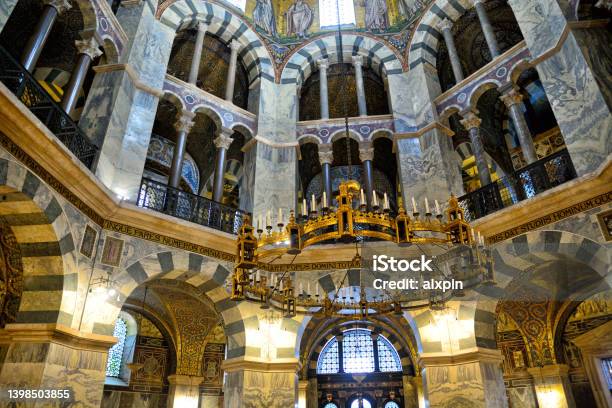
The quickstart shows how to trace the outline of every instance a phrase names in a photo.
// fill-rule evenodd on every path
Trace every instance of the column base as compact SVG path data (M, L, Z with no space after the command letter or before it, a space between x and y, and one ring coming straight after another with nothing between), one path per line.
M199 386L203 381L205 377L176 374L168 376L168 380L170 387L168 397L168 408L199 408L200 397Z
M527 369L528 373L534 378L534 384L539 407L542 408L574 408L576 407L569 381L569 367L564 364L555 364L541 367L533 367Z

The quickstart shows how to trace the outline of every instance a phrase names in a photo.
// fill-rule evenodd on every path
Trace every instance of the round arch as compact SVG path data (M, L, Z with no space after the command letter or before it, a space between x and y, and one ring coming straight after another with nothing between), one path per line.
M342 33L343 49L339 51L336 33L330 33L309 42L296 49L288 60L281 67L280 83L295 83L304 84L307 78L318 69L317 60L325 58L333 59L339 62L342 55L341 62L352 63L351 57L361 55L364 59L364 64L374 70L382 78L386 76L403 72L403 68L400 55L380 39L361 34L351 33Z
M274 80L274 70L269 53L262 41L248 23L220 4L193 0L167 0L158 7L156 17L164 24L177 31L184 29L197 23L202 22L208 25L208 31L228 43L235 38L242 46L239 55L247 70L250 83L254 82L257 78L264 77L272 81Z

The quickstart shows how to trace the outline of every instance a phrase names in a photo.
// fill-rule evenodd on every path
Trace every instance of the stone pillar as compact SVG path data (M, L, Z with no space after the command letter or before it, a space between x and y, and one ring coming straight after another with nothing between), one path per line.
M230 42L231 53L227 77L226 87L225 100L232 102L233 98L235 83L237 63L237 58L241 45L236 39Z
M174 148L170 172L168 186L175 188L179 188L180 182L182 175L182 170L188 134L194 124L195 113L187 111L182 111L179 115L175 124L175 128L177 132L177 141Z
M491 55L491 59L495 59L500 53L499 48L493 28L489 20L486 10L484 6L484 0L474 0L474 6L478 16L483 33L489 49Z
M333 197L332 196L332 184L330 172L333 159L333 151L331 145L319 145L319 151L318 149L319 158L322 170L321 177L322 175L322 189L321 193L325 192L327 199L328 206L332 206Z
M66 113L71 114L76 104L78 97L91 63L94 59L102 54L98 43L95 39L91 33L86 39L74 41L78 52L77 61L73 70L68 84L64 92L61 104L62 107Z
M328 87L327 70L329 66L329 63L327 59L317 60L317 62L319 69L319 77L320 99L320 105L321 119L328 119L329 117Z
M487 408L507 408L508 404L501 367L502 356L499 350L475 348L457 354L446 355L440 352L430 353L420 353L419 364L425 384L427 405L430 408L439 408L451 406L467 406Z
M463 70L461 64L456 48L453 35L451 30L452 26L452 22L448 19L445 19L440 22L438 26L441 30L443 35L448 52L450 61L455 79L456 83L461 82L464 78Z
M308 406L308 394L309 381L307 380L299 380L298 385L298 402L297 407L300 408L307 408Z
M271 408L295 407L298 394L298 383L297 372L299 364L294 358L287 362L271 362L249 361L242 358L223 360L222 368L226 374L224 393L224 407L229 408L252 406Z
M541 367L535 367L527 368L528 373L533 377L537 400L539 408L575 408L576 406L571 389L568 372L569 370L568 366L563 364L554 364Z
M402 375L403 390L404 404L404 408L419 408L419 398L418 383L421 383L421 391L422 389L422 382L420 377L414 377L407 375Z
M59 324L8 324L0 333L0 340L6 352L0 371L0 389L69 389L71 405L87 408L99 408L102 400L108 350L117 341L115 337L81 332ZM38 406L44 406L46 403L40 402Z
M163 95L162 89L175 31L155 18L154 11L147 2L141 2L127 7L121 7L117 16L119 21L125 28L129 40L120 60L121 64L114 64L94 67L96 74L79 121L79 126L93 143L99 147L99 156L94 171L99 180L115 194L121 196L127 201L135 202L139 194L142 177L159 98Z
M359 157L362 162L363 172L363 189L366 196L366 203L368 209L372 209L372 202L374 187L373 168L372 164L374 156L374 149L371 142L361 142L359 148Z
M195 85L197 82L202 54L203 49L203 45L208 26L207 24L198 21L197 28L197 32L196 39L194 47L194 52L192 58L188 80L188 82Z
M186 375L174 374L169 376L168 377L169 387L167 404L168 408L199 408L199 396L200 398L199 386L205 378L198 376L192 376Z
M258 110L257 137L244 147L244 173L243 181L240 187L240 209L251 212L256 216L260 214L265 215L267 210L277 211L280 207L286 215L291 210L295 210L297 205L298 167L297 152L298 144L295 138L296 126L296 84L276 84L272 79L261 77Z
M315 376L308 380L309 385L308 386L307 408L319 408L318 388L318 384L317 377Z
M533 141L533 139L527 124L523 113L522 94L515 88L511 88L504 92L500 98L504 103L508 109L510 117L514 125L523 154L523 156L527 164L530 164L538 160Z
M355 69L355 76L357 95L358 107L360 116L367 116L367 110L365 92L363 77L362 68L363 61L363 57L359 55L352 57L354 69Z
M25 69L31 72L35 69L37 61L47 40L53 26L58 16L65 11L69 10L72 6L68 0L45 0L42 14L38 21L34 32L30 37L26 44L21 58L21 62Z
M469 133L470 140L471 142L480 181L481 187L483 187L491 183L491 177L482 141L480 135L480 130L481 119L476 116L476 114L470 111L462 115L464 119L460 121L460 122Z
M223 198L224 179L226 159L227 150L228 150L233 140L232 137L233 131L230 129L223 128L218 137L214 139L214 143L217 149L214 178L213 187L213 201L218 202L222 202Z
M538 62L535 66L560 129L578 176L588 174L599 168L608 158L612 150L612 145L609 141L612 133L612 115L610 106L606 102L604 93L609 91L604 82L598 82L583 53L572 30L568 24L559 3L555 0L528 1L524 0L509 0L509 4L512 8L533 60ZM589 54L598 55L597 51L589 48Z

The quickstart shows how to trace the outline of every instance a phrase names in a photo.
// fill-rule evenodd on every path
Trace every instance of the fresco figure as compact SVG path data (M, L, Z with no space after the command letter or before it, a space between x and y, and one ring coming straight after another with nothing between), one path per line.
M306 38L306 33L313 21L314 14L312 9L302 0L296 0L289 8L286 13L287 27L287 35L290 36L294 33L299 38Z
M366 29L371 30L377 30L381 31L388 28L388 21L386 0L365 0L365 21Z
M275 19L274 12L271 0L257 0L256 5L253 12L253 18L256 26L260 27L262 29L267 33L273 36L277 36Z

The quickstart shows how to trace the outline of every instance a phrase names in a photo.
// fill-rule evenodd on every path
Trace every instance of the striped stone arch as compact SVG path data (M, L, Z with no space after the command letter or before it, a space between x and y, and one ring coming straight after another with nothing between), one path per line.
M347 330L354 329L366 329L383 335L393 346L399 355L402 366L402 372L407 375L414 375L419 371L416 362L416 353L413 346L407 338L390 325L378 320L370 322L360 321L335 321L321 329L316 326L322 322L316 319L312 319L306 326L304 335L302 339L301 355L303 356L303 364L301 372L301 379L316 377L317 364L320 355L323 349L329 340Z
M317 60L324 58L330 58L331 63L339 62L339 54L344 62L350 63L352 56L360 55L364 56L364 65L370 67L382 77L403 72L401 57L393 48L379 39L362 34L350 33L342 33L343 50L339 53L338 34L331 33L317 38L305 44L293 52L292 56L281 68L281 83L294 83L303 84L313 71L318 70Z
M551 261L570 261L599 275L602 279L597 287L575 293L575 299L580 300L600 291L608 290L611 285L611 258L609 249L593 240L566 231L542 230L527 233L496 245L493 250L496 286L483 286L476 289L476 293L471 293L469 300L462 302L457 319L469 321L473 319L475 338L465 342L462 348L477 347L496 349L496 309L499 302L505 295L505 290L513 280L519 279L539 265ZM441 350L441 343L427 344L428 351ZM416 323L423 322L430 317L425 312L414 319ZM582 286L574 283L573 287L579 288ZM568 281L568 287L572 287L572 283Z
M192 253L173 251L166 251L146 256L123 269L115 278L120 295L119 300L108 301L116 308L113 312L93 323L93 332L101 334L111 334L114 326L114 319L123 305L124 301L136 287L151 279L169 279L182 281L194 287L211 301L215 310L223 319L225 333L227 337L227 358L239 357L245 355L245 327L238 303L231 300L224 286L226 278L230 273L230 265L221 263L215 259Z
M4 158L0 158L0 215L11 228L18 243L22 258L23 272L23 289L20 306L16 318L16 323L55 323L72 327L78 286L77 260L74 251L75 245L66 214L54 193L36 176L20 163Z
M269 53L261 39L246 21L219 4L196 0L167 0L160 5L155 16L164 24L178 31L194 26L199 21L208 24L208 32L217 36L227 43L234 39L240 42L242 46L238 56L243 61L251 83L260 77L264 77L274 82L274 70Z
M441 31L438 27L438 23L445 19L455 22L467 11L473 7L471 0L436 0L423 15L421 20L413 34L409 48L408 59L409 68L412 69L417 66L424 63L428 63L436 67L438 52L438 43L444 40Z

